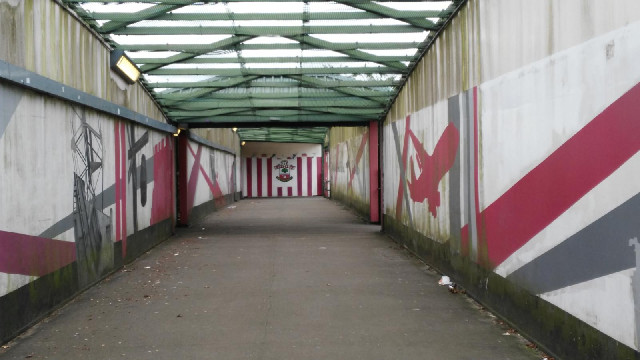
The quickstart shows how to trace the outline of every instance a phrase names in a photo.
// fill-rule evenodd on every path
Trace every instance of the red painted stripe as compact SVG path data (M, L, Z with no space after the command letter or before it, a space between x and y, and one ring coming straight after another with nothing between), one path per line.
M33 276L43 276L61 268L71 263L76 260L76 252L75 243L9 232L0 231L0 272Z
M173 214L173 207L174 205L173 194L174 184L173 186L174 162L173 151L171 135L164 138L154 146L153 186L150 223L152 225L171 217Z
M115 240L118 241L121 239L121 229L120 206L120 147L119 126L119 122L116 122L114 127L115 149L115 209L116 213L115 218Z
M312 196L313 192L313 177L312 166L313 166L311 157L307 157L307 191L306 196Z
M277 190L277 195L278 197L282 197L283 194L282 187L278 187Z
M201 174L202 174L214 198L217 199L222 198L223 194L219 185L217 182L214 183L207 173L203 166L198 162L197 164ZM199 159L202 155L199 153L195 153L190 145L188 145L189 150L194 157ZM198 151L200 152L202 146L198 146ZM195 188L190 192L195 193ZM194 167L197 165L194 163Z
M302 158L298 156L297 161L297 192L298 196L303 196L302 191L302 182L303 178L302 165Z
M488 254L492 265L498 265L559 216L588 192L610 175L631 157L640 151L640 122L637 118L640 113L640 84L638 84L608 107L540 164L521 179L503 195L483 211L482 215L484 231L487 240Z
M406 121L404 141L402 153L402 164L398 165L405 170L405 178L400 178L398 190L398 193L396 207L396 219L401 219L402 211L402 207L404 195L404 184L406 181L406 168L408 151L409 137L408 132L410 128L410 115L406 117Z
M205 170L202 166L199 167L200 171L204 178L210 190L213 195L214 199L218 199L222 197L223 195L222 191L217 182L214 183L210 177L208 175Z
M273 159L268 157L267 162L267 191L268 197L272 197L273 196L272 192L273 181L272 176L273 178Z
M258 158L256 159L257 163L257 172L256 176L257 186L257 195L258 197L262 197L263 178L262 169L262 158Z
M316 158L316 165L317 171L316 184L317 190L316 195L321 196L322 194L322 157L320 156Z
M126 168L127 164L126 147L126 123L120 123L120 134L121 138L120 142L121 148L121 170L120 174L121 196L120 202L122 219L121 222L121 230L122 252L123 259L126 257L127 243L127 175Z
M252 163L251 158L246 158L246 167L247 187L247 197L251 197L253 196L252 191L252 182L253 178L252 171Z
M194 157L194 162L189 176L187 189L188 193L188 198L187 211L190 212L194 205L196 192L196 189L199 176L198 175L198 171L200 167L200 160L202 153L202 145L198 145L197 152L194 151L189 143L187 143L187 147Z
M357 171L357 168L360 161L364 152L365 145L367 144L369 136L369 135L368 131L366 133L362 135L362 139L360 144L358 150L356 157L355 162L352 167L348 183L348 188L351 188L353 180Z
M293 189L292 187L288 187L287 189L287 193L289 197L293 196Z

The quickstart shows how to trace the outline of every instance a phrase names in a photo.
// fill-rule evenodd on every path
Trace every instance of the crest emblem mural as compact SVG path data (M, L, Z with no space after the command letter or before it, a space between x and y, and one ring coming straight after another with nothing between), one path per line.
M290 172L290 170L294 170L295 166L294 165L290 165L288 164L288 160L282 160L279 164L274 166L275 169L278 170L278 175L275 177L282 182L287 182L292 181L293 177Z

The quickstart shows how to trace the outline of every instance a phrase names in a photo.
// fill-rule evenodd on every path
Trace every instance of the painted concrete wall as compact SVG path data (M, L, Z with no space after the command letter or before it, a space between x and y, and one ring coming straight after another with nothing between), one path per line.
M291 143L248 142L242 149L242 192L244 197L280 197L303 196L317 196L322 194L322 149L321 144Z
M234 154L209 147L190 140L187 145L187 181L189 217L190 221L209 213L214 209L218 209L234 201L234 194L239 191L238 178L239 158Z
M128 85L109 68L109 53L104 44L63 8L52 0L0 0L0 59L79 90L133 110L158 121L165 121L163 116L152 99L139 84Z
M119 266L170 235L174 220L174 153L172 135L152 130L95 111L0 82L0 95L2 106L0 121L4 126L0 135L0 204L0 282L0 304L4 315L0 327L3 340L33 318L15 318L4 304L15 297L54 299L58 291L77 290L94 283ZM71 275L60 283L43 285L38 279L71 270ZM43 312L56 304L44 302L39 310ZM24 310L30 306L27 301L15 310Z
M541 338L569 358L616 358L640 348L640 290L637 272L636 239L640 232L635 216L640 212L640 120L640 67L636 66L640 50L640 4L636 1L580 1L472 0L465 5L415 70L391 110L384 124L384 199L385 229L401 237L412 250L435 261L443 269L451 272L478 297L485 299L499 311L502 303L518 304L520 311L539 318L541 313L555 315L520 323L527 332Z
M234 153L239 154L241 150L240 141L239 137L232 129L226 128L213 128L209 129L205 128L198 128L194 129L190 129L189 131L206 140L212 143L231 149Z
M369 160L369 127L333 127L329 133L329 147L330 155L329 167L330 175L331 197L355 209L365 217L369 217L370 183Z
M176 220L176 140L171 133L144 126L113 113L101 112L79 101L72 103L37 90L38 86L19 86L2 78L0 82L0 254L0 344L9 339L81 290L143 253L172 234ZM111 105L115 104L162 124L165 120L153 101L139 84L126 85L108 69L109 52L99 40L56 3L49 0L0 0L0 60L43 81L56 85L54 89L78 90L83 96L94 95ZM188 148L193 151L188 165L194 174L189 179L192 186L192 209L209 209L205 205L234 199L228 195L240 186L234 172L234 159L239 147L236 135L226 128L201 132L205 142L230 149L231 154L191 140Z

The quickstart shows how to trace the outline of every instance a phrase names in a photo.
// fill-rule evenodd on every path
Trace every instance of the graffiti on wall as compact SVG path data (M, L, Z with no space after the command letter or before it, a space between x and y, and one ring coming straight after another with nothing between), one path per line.
M103 272L113 266L113 244L111 238L111 231L112 225L111 216L104 213L103 198L96 196L104 191L104 169L103 162L104 156L103 139L101 131L95 129L87 123L86 113L84 110L72 120L73 135L72 150L74 169L74 182L73 217L79 281L82 287L99 279Z

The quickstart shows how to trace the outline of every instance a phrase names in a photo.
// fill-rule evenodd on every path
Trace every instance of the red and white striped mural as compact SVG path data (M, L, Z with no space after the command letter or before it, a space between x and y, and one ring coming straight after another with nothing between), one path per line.
M276 157L251 157L243 158L242 164L243 182L243 197L281 197L304 196L316 196L322 194L322 156L308 156L304 154L301 156L284 158Z

